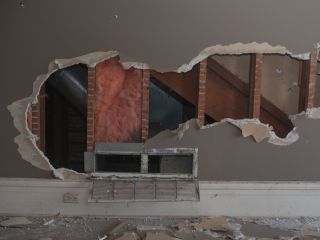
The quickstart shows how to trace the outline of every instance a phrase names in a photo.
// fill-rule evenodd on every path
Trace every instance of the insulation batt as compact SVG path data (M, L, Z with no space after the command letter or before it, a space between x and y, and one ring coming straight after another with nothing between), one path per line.
M95 137L97 142L140 142L141 122L141 77L142 79L141 70L131 68L127 70L122 67L116 57L99 63L96 67L96 91L95 114Z

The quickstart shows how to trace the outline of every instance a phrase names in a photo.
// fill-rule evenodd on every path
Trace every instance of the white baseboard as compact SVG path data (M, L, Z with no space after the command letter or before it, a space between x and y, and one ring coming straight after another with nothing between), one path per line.
M200 196L200 202L120 202L88 203L91 181L67 181L40 179L22 179L0 178L0 215L53 215L59 212L63 215L70 216L86 215L101 216L178 216L212 216L216 215L235 216L260 216L285 217L308 216L320 216L320 182L199 182ZM63 194L68 193L78 195L79 203L63 203Z

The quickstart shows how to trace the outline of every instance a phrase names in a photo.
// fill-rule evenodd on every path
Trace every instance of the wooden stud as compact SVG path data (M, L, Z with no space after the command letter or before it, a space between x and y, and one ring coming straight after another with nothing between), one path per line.
M251 55L250 66L250 81L249 85L250 89L249 100L249 118L259 118L260 116L261 95L261 89L262 73L263 59L263 55L261 54L253 54Z
M298 108L299 112L306 110L307 108L311 108L315 106L315 92L316 86L317 64L317 50L315 50L311 53L310 58L310 60L305 60L300 62L300 79L299 85L300 89L299 94L299 104Z

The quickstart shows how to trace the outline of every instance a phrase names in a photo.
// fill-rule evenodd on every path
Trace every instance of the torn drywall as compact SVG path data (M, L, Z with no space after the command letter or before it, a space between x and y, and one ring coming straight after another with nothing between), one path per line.
M294 54L282 46L272 46L267 43L259 43L253 42L248 44L238 43L227 45L217 45L210 47L206 48L203 50L187 64L184 64L176 70L178 73L187 72L191 70L193 66L208 57L214 55L238 55L254 53L273 54L279 54L284 55L286 54L291 56L294 58L301 59L305 60L310 58L310 52L301 54ZM319 49L317 44L315 49Z
M50 163L47 157L39 149L36 145L36 137L29 130L27 124L27 113L31 103L36 103L39 92L42 85L50 75L60 69L68 67L79 63L85 64L89 67L95 67L97 63L118 56L117 51L111 51L107 52L97 52L70 59L59 59L55 60L49 64L48 73L38 76L33 87L33 92L31 96L15 102L8 106L8 108L14 120L14 125L20 133L15 139L15 142L18 146L18 150L24 160L26 160L34 166L47 171L52 171L57 178L64 179L79 179L88 177L88 174L82 174L66 169L55 169ZM249 44L238 43L224 46L218 45L207 48L200 52L198 56L192 59L189 64L184 64L176 70L179 73L188 71L196 64L207 57L216 54L232 54L257 53L291 54L292 53L282 46L277 46L273 47L266 43L258 43L254 42ZM299 137L295 130L289 133L285 139L277 137L270 127L261 123L257 119L249 120L251 119L240 120L224 119L220 123L229 122L241 129L244 137L252 135L258 143L268 137L268 142L277 145L288 145L297 141ZM142 69L149 68L148 64L136 62L120 62L126 70L131 67ZM179 140L183 138L184 134L189 128L187 123L182 125L180 130L177 131ZM205 126L204 128L214 127L215 125ZM308 54L298 55L305 58Z

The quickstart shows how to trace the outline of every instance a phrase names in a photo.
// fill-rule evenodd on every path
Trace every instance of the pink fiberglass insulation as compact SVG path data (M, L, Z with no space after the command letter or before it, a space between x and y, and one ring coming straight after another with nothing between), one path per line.
M125 70L119 62L117 58L113 58L100 63L96 67L96 89L95 112L95 142L140 142L141 130L141 87L142 79L141 70L132 68Z

